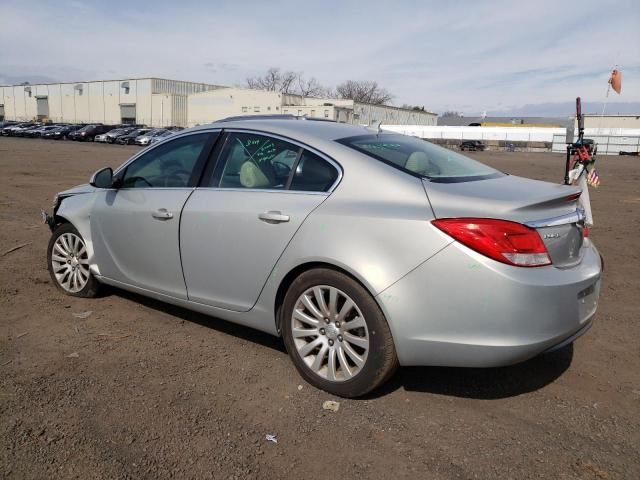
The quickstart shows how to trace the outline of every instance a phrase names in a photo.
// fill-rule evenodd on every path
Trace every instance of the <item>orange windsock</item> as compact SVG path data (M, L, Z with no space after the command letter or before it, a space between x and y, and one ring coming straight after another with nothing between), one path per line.
M610 78L608 82L616 93L620 94L621 90L621 86L622 74L618 69L613 69Z

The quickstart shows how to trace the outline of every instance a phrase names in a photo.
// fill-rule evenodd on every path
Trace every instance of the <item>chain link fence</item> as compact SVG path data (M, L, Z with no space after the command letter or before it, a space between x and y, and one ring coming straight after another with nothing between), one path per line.
M628 153L640 152L640 136L632 135L592 135L588 134L584 137L592 139L597 146L597 153L600 155L618 155L622 152L630 152ZM566 135L553 134L552 152L559 153L566 153Z

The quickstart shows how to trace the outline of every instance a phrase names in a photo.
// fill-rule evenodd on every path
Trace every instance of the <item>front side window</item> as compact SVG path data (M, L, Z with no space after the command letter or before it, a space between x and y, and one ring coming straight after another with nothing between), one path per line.
M501 172L453 151L417 138L396 134L365 135L340 139L338 142L373 158L415 175L425 177L434 182L456 182L478 180L503 176Z
M221 152L216 172L209 187L232 188L276 189L282 190L286 188L291 171L299 155L301 148L288 142L271 137L250 133L230 133Z
M140 157L127 166L122 179L122 188L183 188L189 186L189 181L202 151L209 138L209 132L181 137L161 144Z

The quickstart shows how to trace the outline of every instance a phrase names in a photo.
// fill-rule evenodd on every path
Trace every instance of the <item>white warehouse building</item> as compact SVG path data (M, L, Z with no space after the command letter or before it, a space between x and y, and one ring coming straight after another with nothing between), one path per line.
M341 99L320 99L276 92L155 78L143 78L102 81L74 82L49 84L24 84L0 87L0 120L30 121L35 120L65 123L142 124L155 127L175 126L191 126L208 123L230 116L246 115L287 114L323 118L345 123L369 125L379 122L386 125L411 125L434 126L437 121L437 114L422 110L414 110L382 105L372 105Z
M204 124L230 116L276 114L286 114L330 119L343 123L370 125L379 122L396 125L437 125L437 114L428 111L407 109L384 105L373 105L342 99L332 99L312 98L278 92L237 88L221 88L188 95L188 110L189 126Z
M53 122L118 124L122 123L141 124L156 126L184 125L188 124L187 111L187 95L221 87L215 85L153 78L137 79L61 83L51 84L30 84L7 86L0 86L0 118L22 121L37 120L45 120Z

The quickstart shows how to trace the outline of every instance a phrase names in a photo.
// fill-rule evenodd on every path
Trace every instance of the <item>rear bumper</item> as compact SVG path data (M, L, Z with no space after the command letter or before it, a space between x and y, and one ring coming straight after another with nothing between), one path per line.
M399 360L402 365L433 365L471 367L494 367L517 363L570 342L582 335L589 329L596 310L600 288L601 266L600 256L591 242L586 242L582 263L572 268L564 270L553 267L527 268L513 267L488 259L457 243L453 243L377 296L391 328Z

